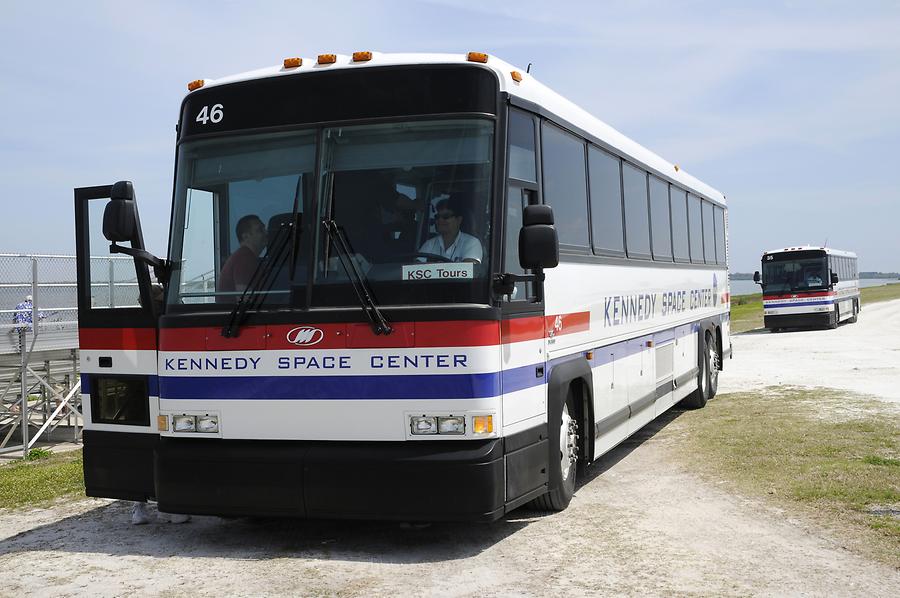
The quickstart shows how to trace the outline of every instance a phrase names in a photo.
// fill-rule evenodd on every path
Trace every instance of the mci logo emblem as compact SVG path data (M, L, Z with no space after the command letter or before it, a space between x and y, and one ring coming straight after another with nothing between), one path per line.
M320 329L308 326L301 326L291 330L286 334L286 339L289 343L300 346L310 346L315 345L322 341L324 337L324 332Z

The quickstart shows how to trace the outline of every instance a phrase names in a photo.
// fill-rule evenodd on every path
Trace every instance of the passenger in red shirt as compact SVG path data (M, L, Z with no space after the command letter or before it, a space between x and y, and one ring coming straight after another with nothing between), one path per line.
M251 278L259 263L258 257L265 247L267 238L265 226L259 217L255 215L248 215L241 218L236 225L236 233L241 245L226 261L221 271L216 289L221 292L243 292L247 287Z

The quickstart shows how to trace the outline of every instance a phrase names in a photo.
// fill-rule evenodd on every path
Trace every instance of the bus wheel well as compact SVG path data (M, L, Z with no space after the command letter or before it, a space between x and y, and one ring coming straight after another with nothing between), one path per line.
M715 340L717 344L716 348L718 355L719 371L724 370L723 347L723 343L721 327L717 325L715 328Z
M593 453L594 436L591 424L593 420L591 406L591 394L585 381L583 378L574 378L570 384L570 388L575 399L575 403L574 407L576 412L574 415L579 423L579 428L581 436L579 440L579 449L580 453L578 463L579 469L582 469L592 461Z

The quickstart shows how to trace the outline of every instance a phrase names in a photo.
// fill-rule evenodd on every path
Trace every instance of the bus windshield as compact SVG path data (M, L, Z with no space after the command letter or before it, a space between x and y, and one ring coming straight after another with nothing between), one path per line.
M169 303L235 303L265 262L275 262L271 278L265 286L265 304L301 307L353 306L358 303L346 262L352 259L379 305L443 303L485 303L489 300L490 199L494 122L484 119L449 119L327 128L322 130L208 139L184 144L179 152L172 248L173 269ZM351 251L344 257L324 230L326 221L340 228Z
M829 286L829 280L825 256L798 259L787 257L771 261L763 260L763 280L765 293L783 293L801 291L826 290Z

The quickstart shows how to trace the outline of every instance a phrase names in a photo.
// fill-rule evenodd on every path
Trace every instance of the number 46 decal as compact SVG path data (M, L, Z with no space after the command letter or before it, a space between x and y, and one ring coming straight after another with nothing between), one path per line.
M220 122L224 118L223 105L221 104L214 104L211 108L208 106L204 106L200 111L195 120L205 125L210 121L215 124Z

